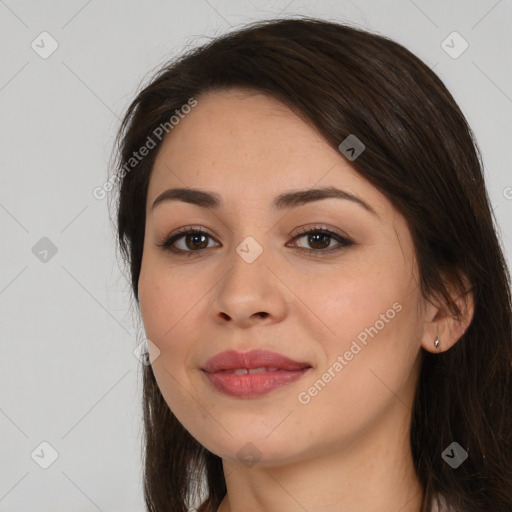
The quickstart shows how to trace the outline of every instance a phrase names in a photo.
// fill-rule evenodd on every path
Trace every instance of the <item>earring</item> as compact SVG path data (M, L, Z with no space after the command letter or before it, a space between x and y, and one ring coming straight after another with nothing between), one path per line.
M440 341L439 337L437 337L434 343L436 349L437 347L438 349Z

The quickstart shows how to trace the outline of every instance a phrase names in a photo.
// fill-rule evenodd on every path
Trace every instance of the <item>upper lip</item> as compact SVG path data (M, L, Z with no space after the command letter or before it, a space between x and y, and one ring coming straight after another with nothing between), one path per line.
M249 369L262 368L260 367L276 368L284 370L298 370L311 367L310 363L304 362L298 362L278 353L266 350L255 349L243 353L232 350L219 353L208 360L202 369L208 373L212 373L225 370L240 369L244 368Z

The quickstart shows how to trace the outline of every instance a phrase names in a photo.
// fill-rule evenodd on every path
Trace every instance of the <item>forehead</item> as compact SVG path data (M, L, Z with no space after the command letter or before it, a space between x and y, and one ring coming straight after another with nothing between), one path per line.
M148 205L167 187L195 187L212 190L226 197L226 202L244 202L256 205L261 200L267 202L281 191L318 187L334 186L364 197L365 201L371 203L375 210L383 212L390 206L384 196L360 175L355 170L344 157L323 138L315 128L302 119L284 104L272 96L254 91L238 89L211 92L197 99L197 106L176 125L163 142L155 162L151 177L148 194Z
M301 119L285 105L272 96L263 93L238 89L211 92L198 98L197 106L174 127L164 142L159 155L166 159L179 160L183 154L187 152L187 159L192 158L213 163L218 160L243 168L244 164L252 165L258 162L269 164L271 160L277 163L306 156L314 156L311 151L313 146L322 146L324 150L328 147L327 143L315 130ZM158 159L155 166L159 164Z

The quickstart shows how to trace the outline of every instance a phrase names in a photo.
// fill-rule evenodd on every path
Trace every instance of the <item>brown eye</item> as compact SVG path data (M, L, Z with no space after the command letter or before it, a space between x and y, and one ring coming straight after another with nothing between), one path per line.
M208 238L212 239L212 237L206 232L199 229L185 229L171 236L161 244L155 244L158 246L162 247L166 250L178 253L185 253L198 252L209 247L208 242Z
M209 235L204 234L193 233L185 235L184 239L186 247L192 250L197 249L202 249L207 247L209 242L205 241Z
M298 246L302 250L312 252L316 254L329 253L340 250L354 244L352 241L334 232L324 228L319 228L317 229L310 229L306 232L305 228L302 233L294 237L293 240L305 239L306 243L310 248L302 246ZM338 243L332 244L333 241Z
M324 249L329 246L332 239L328 234L324 233L316 233L307 235L307 243L314 249Z

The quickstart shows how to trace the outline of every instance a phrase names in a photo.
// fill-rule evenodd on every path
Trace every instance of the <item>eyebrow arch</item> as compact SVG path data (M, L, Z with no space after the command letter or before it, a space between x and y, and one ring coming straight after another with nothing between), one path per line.
M378 217L377 213L370 205L360 198L346 191L331 186L329 187L285 192L275 197L271 206L276 210L281 210L293 208L319 200L333 198L348 200L360 205L369 212ZM165 191L158 196L153 203L152 210L158 205L166 201L179 200L205 208L212 208L217 209L222 206L222 199L218 194L190 188L172 188Z

